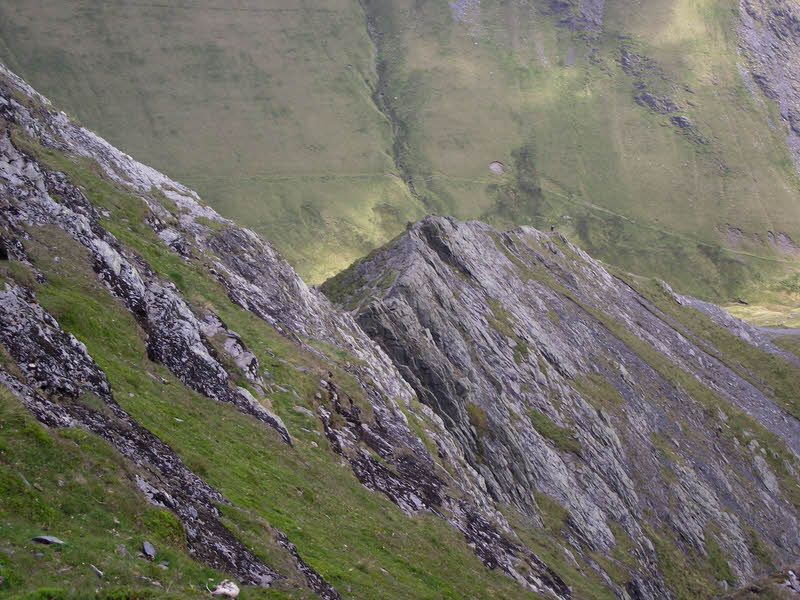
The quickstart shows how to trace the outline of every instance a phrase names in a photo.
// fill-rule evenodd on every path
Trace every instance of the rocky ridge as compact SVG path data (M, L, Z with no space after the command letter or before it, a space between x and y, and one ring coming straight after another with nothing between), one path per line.
M391 357L423 402L433 408L464 449L469 461L481 475L492 498L534 519L544 514L537 493L556 500L568 513L561 535L572 553L609 552L623 537L631 538L638 559L623 593L640 598L669 596L656 551L659 532L675 537L688 550L705 556L716 543L723 548L737 582L752 578L757 562L748 546L749 531L756 530L786 562L799 551L796 477L800 447L799 413L775 399L771 391L663 308L694 304L734 334L770 352L785 354L758 333L707 304L674 295L665 285L650 298L555 233L548 235L526 226L504 234L480 222L461 223L450 218L429 217L409 229L402 238L364 259L323 287L330 296L352 310L361 326ZM759 441L758 422L775 436L769 447Z
M97 283L116 298L139 326L150 360L163 366L188 389L233 407L273 432L289 452L295 435L270 403L276 386L243 335L202 302L193 301L116 224L122 220L69 175L46 163L49 153L89 163L95 176L114 185L136 209L145 241L221 285L231 302L275 328L289 342L331 364L320 377L312 418L318 419L330 448L364 486L387 497L407 514L428 513L449 523L487 567L500 570L526 588L557 598L572 598L579 578L566 579L567 570L595 580L617 597L651 599L671 597L662 548L679 548L703 564L722 551L728 571L715 572L724 583L747 580L756 570L751 538L763 539L779 563L798 553L796 479L798 422L764 382L679 321L671 311L554 234L549 236L527 227L504 234L484 225L431 217L325 286L325 291L353 312L337 310L321 292L305 285L269 243L205 207L194 192L139 163L71 121L7 70L0 72L0 259L22 265L40 283L52 276L27 249L58 231L83 250ZM185 465L174 451L122 409L106 376L83 345L38 304L33 282L27 286L22 282L4 284L0 314L0 344L15 366L2 368L2 381L42 423L52 427L81 427L104 438L141 469L135 483L147 501L176 513L196 558L236 576L243 584L268 585L286 575L256 556L221 523L216 505L228 500ZM275 537L311 590L323 598L339 598L339 591L306 563L287 535L275 529ZM734 335L777 355L783 352L737 322L728 322L710 306L698 305ZM340 372L354 378L366 403L341 381ZM659 288L675 307L695 302ZM335 363L321 343L346 356Z
M380 348L363 333L350 315L337 311L323 295L305 285L272 246L251 231L234 225L200 202L194 192L139 163L73 122L6 69L2 72L0 115L5 124L0 151L0 179L3 207L0 223L4 256L28 266L42 282L47 279L24 249L34 230L55 226L88 251L98 280L125 305L144 331L149 359L164 365L184 384L211 399L229 403L275 430L289 446L292 438L281 418L270 409L267 394L273 387L239 334L210 309L189 305L173 282L164 278L134 249L119 241L103 224L115 216L97 206L63 173L50 169L21 147L32 142L42 148L92 160L102 174L146 206L143 220L166 250L201 268L223 285L232 303L258 316L308 352L325 356L314 342L325 342L353 357L342 367L360 383L370 403L370 419L362 419L354 400L338 389L332 377L319 381L329 408L320 407L319 414L333 449L349 462L356 476L368 488L386 495L406 512L429 511L448 521L461 533L487 567L498 567L527 587L563 598L571 596L568 587L525 544L504 539L513 532L479 484L481 478L464 459L460 448L431 410L411 403L413 392ZM173 489L142 483L140 487L150 502L173 510L183 521L185 530L228 557L228 563L198 551L198 557L238 575L247 584L267 585L280 576L262 563L250 574L247 561L202 536L207 528L194 525L201 508L186 509L180 495ZM77 426L102 435L105 423L89 411L62 418L48 414L56 405L46 400L51 396L78 399L82 392L67 385L69 377L62 369L47 369L36 381L45 398L11 377L3 379L10 390L28 399L28 406L43 423L53 426ZM19 365L35 354L32 364L57 363L62 359L51 353L62 344L43 340L17 340L21 345L10 344L21 316L16 310L5 321L6 350ZM278 530L277 539L292 555L310 587L322 597L338 597L336 591L303 562L289 540ZM430 427L429 435L449 467L442 468L410 427L404 411L417 412ZM116 447L129 449L142 443L135 435L151 435L123 412L135 434L109 438ZM57 333L50 335L70 339L21 287L6 291L24 296ZM163 464L147 463L158 479L171 480ZM203 510L214 515L213 502L223 500L217 491L206 498ZM331 423L329 410L345 416L344 425ZM176 480L197 477L181 465ZM114 407L113 391L106 389L101 399ZM93 364L93 379L104 380L103 372ZM242 376L256 394L235 382Z

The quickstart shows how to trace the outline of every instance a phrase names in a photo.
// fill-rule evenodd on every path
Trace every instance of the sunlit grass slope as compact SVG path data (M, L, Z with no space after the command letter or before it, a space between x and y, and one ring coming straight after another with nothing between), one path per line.
M733 0L606 1L602 33L569 29L548 2L367 0L234 2L137 3L84 0L7 1L0 6L0 55L11 67L111 141L197 189L221 211L270 238L309 282L319 282L402 230L406 222L429 212L487 220L498 226L527 223L546 228L553 224L594 255L632 271L667 278L677 289L720 300L734 298L754 283L782 276L795 266L795 257L769 244L767 232L785 232L800 245L800 209L797 205L798 180L785 145L785 132L774 103L744 85L737 64L738 3ZM634 99L644 91L675 104L671 113L660 113ZM505 164L502 176L488 170L492 160Z
M0 5L0 58L72 114L118 146L193 187L228 216L252 225L281 248L310 280L320 280L336 272L423 213L392 174L391 127L370 98L374 81L374 47L367 34L363 12L357 0L309 1L271 0L267 2L204 0L185 2L141 2L80 0L47 0L35 3L13 0Z
M604 32L597 36L555 25L561 17L540 8L500 2L452 3L466 7L459 14L445 3L426 3L420 12L410 0L368 2L382 32L381 56L385 61L389 103L395 102L405 135L404 159L417 189L433 210L466 218L478 215L499 225L530 222L541 227L553 222L601 258L637 271L664 276L682 288L709 296L727 297L758 275L783 271L782 256L766 242L767 231L785 231L796 240L800 225L800 212L796 204L797 181L775 107L761 98L753 98L743 83L737 67L737 4L729 1L632 3L620 0L607 3ZM673 113L660 114L633 100L643 90L670 99L676 107ZM623 52L636 56L641 66L623 69ZM491 161L503 161L507 171L500 177L487 168ZM762 239L728 235L728 223ZM685 116L693 126L685 129L670 121L672 116ZM754 262L748 253L780 260ZM720 250L719 244L739 251L732 254Z

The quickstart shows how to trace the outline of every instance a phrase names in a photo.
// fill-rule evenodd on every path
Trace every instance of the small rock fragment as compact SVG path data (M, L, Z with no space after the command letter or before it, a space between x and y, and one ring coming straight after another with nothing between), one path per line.
M293 410L298 413L308 416L308 417L313 419L314 418L314 414L308 409L304 407L298 405L294 405L296 406L293 406Z
M63 545L66 543L61 540L53 536L37 536L31 539L33 540L31 541L47 545L53 544L54 545Z
M102 571L100 570L94 565L90 563L90 567L97 576L102 579L104 575Z
M169 565L168 561L162 561L156 565L157 567L158 568L159 568L166 571L169 567Z
M152 544L147 541L143 541L142 546L142 551L145 556L150 560L154 559L156 552Z
M240 591L238 586L232 581L226 579L217 584L214 589L211 593L215 596L223 596L231 598L237 598Z
M164 586L159 582L155 580L143 576L139 576L138 579L139 579L148 583L149 583L154 586L162 588Z

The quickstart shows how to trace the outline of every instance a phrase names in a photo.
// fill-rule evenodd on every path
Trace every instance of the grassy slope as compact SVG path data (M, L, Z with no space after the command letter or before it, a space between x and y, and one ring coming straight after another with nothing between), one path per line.
M291 409L295 404L314 409L319 379L331 369L342 386L357 399L361 391L334 363L306 353L261 320L230 303L223 288L203 268L186 264L157 239L144 223L145 204L97 177L91 166L29 143L25 149L38 153L42 162L65 172L96 203L112 211L106 225L127 247L136 249L161 275L172 280L193 304L210 307L239 334L280 386L295 391L270 394L270 401L291 432L295 443L291 450L258 421L189 390L160 365L148 361L142 333L129 312L96 280L87 251L58 230L32 228L24 246L48 281L38 286L19 264L0 261L0 283L9 277L36 287L36 300L82 341L109 378L117 401L138 421L170 445L190 467L231 500L237 508L224 510L228 526L270 564L291 578L273 590L245 589L241 598L307 597L309 593L296 587L303 580L285 564L285 556L276 549L266 521L284 531L306 561L342 592L343 598L531 598L509 578L484 568L458 532L430 514L408 518L383 496L368 491L329 449L319 423ZM142 503L119 457L104 443L76 431L43 432L5 392L0 392L0 421L4 430L0 455L0 537L13 554L0 557L3 566L0 596L16 595L48 584L85 597L102 585L87 568L89 561L119 579L113 584L150 590L150 584L137 579L139 573L157 580L179 597L194 597L208 577L221 577L190 560L182 547L182 536ZM141 538L155 541L172 565L167 573L135 559L116 557L114 547L122 541L134 553ZM29 537L44 530L72 542L63 550L48 549L42 561L33 556ZM44 487L43 498L26 488L18 472ZM110 523L116 515L121 522L117 534ZM17 130L14 142L22 144L22 134ZM58 490L59 477L70 484ZM295 364L307 366L308 372L297 371ZM163 385L149 373L168 380Z
M5 388L0 388L0 424L3 434L0 450L0 532L3 543L0 594L23 591L33 586L62 586L66 580L73 589L90 590L97 586L99 580L88 564L93 564L103 571L112 588L141 585L136 579L143 576L164 582L177 594L190 592L209 577L219 580L222 574L200 566L186 555L181 527L173 515L142 503L127 476L133 469L106 443L89 434L75 430L49 432L43 429ZM157 562L168 560L171 569L165 573L149 562L133 558L140 549L143 540L150 540L158 550ZM34 535L54 534L66 542L66 546L42 546L29 541ZM124 544L131 555L114 551L118 544Z
M0 6L0 58L59 104L114 143L196 189L226 215L251 225L280 246L310 280L322 280L391 236L422 213L392 172L390 126L371 100L374 48L366 33L363 14L357 0L244 2L135 3L83 0L28 2L13 0Z
M800 214L793 199L798 184L779 129L771 131L766 121L780 122L770 101L754 100L742 83L736 65L737 3L732 0L646 0L634 10L628 0L607 1L604 36L594 41L555 25L557 17L514 3L486 0L462 22L455 19L447 1L370 0L364 4L382 35L378 57L385 62L385 97L400 126L399 156L423 202L417 201L393 173L392 126L370 98L377 79L363 11L355 0L223 4L210 0L174 8L81 0L28 2L12 0L0 6L0 55L21 75L119 145L194 187L225 214L249 225L273 240L307 280L317 283L392 236L426 210L506 225L526 222L545 228L552 222L595 255L632 271L665 277L679 289L714 298L733 298L754 281L782 275L787 266L767 245L728 239L716 227L730 222L747 232L786 231L800 242ZM634 103L634 78L621 72L619 46L656 60L657 69L646 77L652 93L670 95L710 143L694 143L660 116ZM496 159L507 165L505 176L492 175L486 165Z
M415 182L431 208L465 218L478 215L498 225L526 222L542 227L552 221L599 257L632 270L665 276L682 288L712 296L725 296L761 271L781 271L781 263L751 259L742 253L732 258L754 262L752 267L742 266L713 246L726 241L715 228L728 222L764 236L767 230L784 230L796 237L800 227L800 214L792 198L798 185L780 131L770 132L766 116L777 122L774 107L753 100L743 85L736 67L736 4L725 0L649 2L633 11L625 0L608 3L604 36L588 43L536 10L522 16L518 7L499 2L483 2L472 23L453 20L447 6L429 2L413 22L408 16L414 2L376 0L369 5L383 28L394 34L384 47L390 91L400 107L416 107L407 114L409 164L416 170ZM623 43L628 50L654 59L659 66L645 78L652 93L670 95L710 143L699 144L678 133L666 118L634 103L634 78L622 73L619 48ZM503 178L491 174L486 165L496 159L511 167ZM770 247L741 244L739 251L774 257ZM520 183L523 176L534 184L527 194ZM730 169L723 176L717 166L720 161ZM520 164L519 154L524 148L527 159ZM656 247L657 255L641 256ZM712 246L698 249L698 240Z
M368 492L329 450L317 423L291 409L297 404L313 409L319 379L329 368L353 396L359 393L334 363L307 354L258 319L230 303L220 285L199 266L188 265L164 247L144 223L144 203L96 177L93 166L29 144L24 146L51 167L64 171L95 202L111 212L104 224L127 246L136 250L162 275L172 280L193 304L209 306L237 331L280 385L296 391L270 394L272 405L290 429L296 444L290 451L270 429L236 411L186 389L164 368L147 360L141 332L123 306L98 283L85 250L53 228L31 229L25 248L48 280L38 286L19 264L0 262L0 280L12 277L36 288L37 300L82 341L107 374L119 403L144 425L170 444L190 467L223 492L239 508L225 510L228 526L271 564L286 572L263 519L287 532L303 557L349 598L520 598L521 591L507 578L483 568L458 533L428 514L409 519L382 496ZM0 449L0 521L5 545L15 553L3 558L1 595L17 594L44 585L72 588L76 594L90 594L98 584L85 563L93 563L115 578L114 585L150 587L135 578L140 574L160 581L178 596L189 597L207 578L220 576L188 560L173 521L139 502L123 463L104 443L75 431L42 432L6 394L0 394L0 413L5 443ZM580 598L610 598L609 592L590 570L588 578L568 565L555 542L564 519L559 506L545 506L545 530L520 523L525 539L577 590ZM780 366L759 351L739 347L701 317L671 306L669 300L648 289L654 301L715 344L733 348L731 358L774 384L779 395L797 387L794 379L778 378ZM659 554L677 561L671 586L681 584L691 562L697 581L682 598L705 597L710 591L709 566L699 557L684 558L666 533L659 537ZM669 365L643 344L635 344L619 325L606 318L607 326L672 379L716 408L718 401L693 379ZM165 573L141 561L112 554L120 541L132 549L144 538L155 540L172 568ZM61 550L47 549L44 557L33 557L29 536L44 530L81 543ZM245 590L242 597L304 597L296 577L273 591ZM762 444L779 452L781 445L748 419L732 412L729 417L741 430L756 431ZM788 477L780 452L770 463L784 482ZM43 498L25 484L19 473L43 488ZM622 562L631 560L622 545L615 550ZM91 499L122 498L112 506ZM22 144L22 132L14 132L14 143ZM297 371L292 364L303 364L309 372ZM148 372L169 380L166 386ZM70 483L62 490L58 478Z

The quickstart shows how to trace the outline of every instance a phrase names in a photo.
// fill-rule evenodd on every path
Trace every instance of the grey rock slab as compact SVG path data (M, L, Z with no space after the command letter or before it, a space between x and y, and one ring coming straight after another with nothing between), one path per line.
M641 598L659 598L667 595L652 545L643 532L645 510L663 516L664 525L703 552L707 527L713 523L728 533L718 541L729 555L732 568L743 580L753 575L756 561L747 548L745 528L755 521L758 530L780 547L800 549L797 512L787 501L778 479L762 456L719 437L728 425L726 418L709 421L703 404L663 374L653 356L693 377L725 403L754 417L796 451L800 448L800 424L770 397L719 359L724 353L699 341L624 282L557 233L546 234L526 226L504 233L478 222L462 223L450 218L428 217L339 277L362 300L353 314L361 326L388 354L424 404L431 408L459 447L467 464L479 472L491 497L536 519L543 509L530 499L534 493L545 494L569 511L569 535L594 550L605 552L616 542L609 523L617 522L631 539L650 579L633 578ZM769 340L732 318L700 305L721 326L766 351L776 350ZM399 274L386 293L368 288L387 270ZM654 440L665 439L678 462L667 465ZM763 484L765 494L754 494L741 482L754 479ZM663 476L664 468L678 474L676 485ZM671 495L680 499L677 510L664 501ZM698 304L694 300L675 296L676 304Z
M155 558L156 552L154 547L151 543L147 541L142 541L142 551L145 557L151 560Z
M56 537L52 536L37 536L33 538L32 537L32 541L38 543L48 545L64 545L65 542Z

